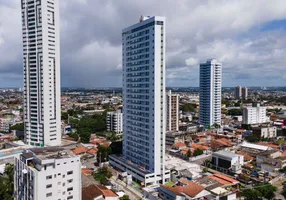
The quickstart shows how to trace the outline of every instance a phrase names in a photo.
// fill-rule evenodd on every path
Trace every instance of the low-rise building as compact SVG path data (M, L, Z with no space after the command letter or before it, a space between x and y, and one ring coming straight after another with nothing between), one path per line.
M283 155L283 153L277 150L273 149L272 149L261 153L256 156L257 167L261 168L263 170L270 172L278 171L281 167L282 168L286 166L286 156Z
M119 196L111 190L105 187L106 186L98 185L91 185L82 189L82 199L85 200L103 200L101 199L108 200L119 200Z
M241 169L241 168L244 163L244 156L242 155L236 154L232 152L228 151L219 151L212 154L212 164L218 167L226 169L231 169L233 172L238 173Z
M35 200L50 199L74 199L81 200L81 167L80 158L74 155L72 152L59 147L48 147L44 148L37 148L26 150L20 155L19 159L15 157L14 182L14 199L31 199Z
M253 130L253 135L257 136L259 138L276 138L277 136L277 127L273 126L274 127L255 127L251 130Z

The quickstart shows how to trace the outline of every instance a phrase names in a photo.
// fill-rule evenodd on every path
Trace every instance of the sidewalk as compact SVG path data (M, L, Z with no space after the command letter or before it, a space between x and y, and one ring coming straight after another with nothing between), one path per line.
M126 183L118 179L117 178L117 181L115 176L112 176L110 180L113 184L117 184L119 185L130 192L131 193L138 199L143 197L143 194L132 187L128 185L126 187Z

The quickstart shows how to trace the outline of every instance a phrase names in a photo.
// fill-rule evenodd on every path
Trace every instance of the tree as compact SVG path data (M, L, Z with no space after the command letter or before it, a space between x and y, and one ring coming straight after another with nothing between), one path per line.
M112 171L107 167L105 166L100 168L96 171L100 174L103 174L105 177L110 178L112 177Z
M110 155L112 151L110 147L100 146L97 153L97 161L98 163L107 161L108 160L108 156Z
M235 116L239 116L243 114L243 113L242 109L232 109L228 111L228 115Z
M0 199L3 200L13 200L14 198L14 165L12 164L6 164L4 172L4 175L0 177Z
M88 131L90 130L86 128L82 128L78 130L80 137L80 141L83 143L88 143L90 142L91 132Z
M186 154L186 158L188 158L192 156L192 153L190 149L189 149Z
M10 127L10 130L13 130L24 131L24 123L21 123L17 124L13 126Z
M203 150L199 149L195 149L193 155L194 157L195 155L195 157L203 154Z
M244 198L248 200L252 200L259 199L257 200L266 199L273 199L275 196L275 192L277 191L277 187L272 185L268 183L261 183L256 185L253 187L255 188L243 190L241 193L241 196L246 197Z
M118 199L122 200L130 200L129 196L125 194L126 195L124 195Z
M183 105L182 105L180 109L184 112L196 112L196 110L192 104L185 104Z

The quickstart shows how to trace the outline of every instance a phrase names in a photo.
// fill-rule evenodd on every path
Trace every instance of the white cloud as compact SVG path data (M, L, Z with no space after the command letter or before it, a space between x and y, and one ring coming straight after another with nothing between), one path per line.
M182 0L178 1L168 0L149 0L143 1L123 0L119 1L109 0L59 0L61 16L61 39L62 81L64 86L72 85L87 86L121 85L121 29L137 22L140 15L159 15L166 16L167 20L166 28L167 32L167 82L173 85L190 86L198 85L198 64L214 56L222 63L225 76L224 80L225 85L234 85L243 80L250 84L258 83L281 84L285 82L282 75L285 69L286 41L285 30L270 31L272 30L260 31L263 24L276 20L286 19L286 13L285 0L231 0L210 0L206 1L196 0ZM0 72L8 75L22 73L21 27L20 0L1 0L0 5ZM267 79L259 78L266 75L270 75ZM249 72L249 76L244 75ZM19 80L17 84L23 81Z

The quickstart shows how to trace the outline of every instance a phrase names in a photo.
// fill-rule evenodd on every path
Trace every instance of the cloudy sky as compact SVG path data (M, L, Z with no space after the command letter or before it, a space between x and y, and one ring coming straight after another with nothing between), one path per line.
M140 15L157 15L166 16L167 22L166 29L167 33L167 86L198 86L199 64L209 58L217 58L223 65L223 86L234 86L238 84L249 86L285 86L286 78L286 11L285 0L204 0L115 0L60 0L61 28L61 67L62 87L102 87L121 86L121 29L138 22ZM20 0L0 0L0 87L22 87L23 83L22 70L22 65Z

